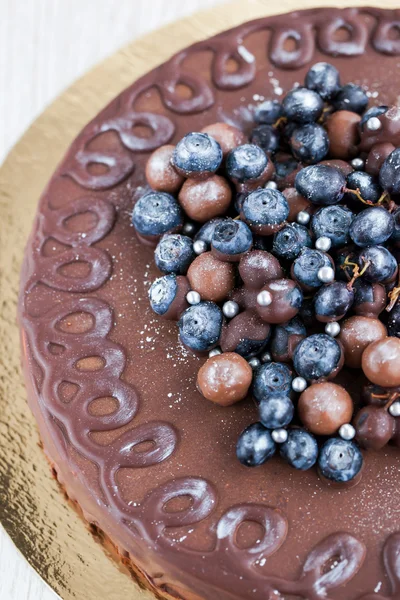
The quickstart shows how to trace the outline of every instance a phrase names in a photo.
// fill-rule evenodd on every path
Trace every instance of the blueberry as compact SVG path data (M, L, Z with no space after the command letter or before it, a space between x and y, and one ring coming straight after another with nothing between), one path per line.
M258 146L263 149L265 153L273 154L279 149L280 141L280 135L276 128L270 125L260 125L253 129L250 136L250 142Z
M330 376L339 366L342 358L342 351L337 341L328 335L324 334L313 334L300 342L296 348L293 357L293 361L294 367L299 376L303 377L309 381L313 381Z
M369 119L373 117L378 117L383 114L386 113L389 107L385 105L380 105L382 106L378 106L372 107L365 112L361 119L360 124L361 129L363 132L364 126Z
M306 74L305 80L305 84L307 88L316 92L325 100L329 100L335 96L340 90L340 80L339 71L331 64L324 62L320 62L313 65Z
M304 298L302 305L299 311L299 315L307 327L311 327L315 325L315 314L313 298Z
M178 323L180 338L183 344L193 350L201 352L212 349L217 343L220 337L223 319L222 311L215 303L207 301L188 307L190 308L186 309Z
M289 143L294 157L303 163L308 164L314 164L324 159L328 152L329 148L329 138L325 129L321 126L314 123L309 123L293 130Z
M260 420L263 425L269 429L275 429L282 428L290 424L294 415L294 407L292 402L287 395L275 394L262 399L258 407Z
M274 455L276 448L275 442L273 440L270 432L260 423L254 423L248 427L241 433L236 446L236 451L237 457L242 464L249 467L253 467L258 466L264 463Z
M394 227L392 235L390 239L390 241L391 241L397 244L400 242L400 207L399 207L392 213L394 222Z
M291 173L297 169L299 165L298 161L288 156L283 160L279 160L274 162L276 178L279 180L287 178Z
M354 215L348 208L340 205L321 207L313 216L311 222L311 227L316 238L323 237L328 237L331 241L333 247L340 247L346 245L349 241L349 228Z
M322 113L324 104L322 98L315 92L303 87L298 87L289 92L284 99L282 104L283 110L283 115L290 121L294 121L301 124L309 123L317 120Z
M380 206L368 208L356 215L350 226L350 235L355 244L362 247L381 244L388 240L392 234L394 229L394 218L386 209Z
M244 200L242 205L241 214L242 218L256 231L263 234L267 234L277 230L285 221L289 214L289 205L284 195L277 190L266 188L260 188L248 194Z
M374 203L378 201L382 194L382 190L377 180L371 175L362 171L354 171L347 176L346 185L347 188L353 190L359 190L361 196L364 200L368 200ZM356 197L350 193L346 193L345 196L346 200L353 201Z
M336 321L344 317L354 302L354 292L348 289L347 284L341 281L335 281L330 284L326 284L320 288L314 298L315 313L318 320L325 322L330 321Z
M361 114L366 108L368 104L368 97L363 89L359 86L353 83L350 83L343 86L336 96L333 102L333 105L336 110L345 110Z
M209 248L210 247L213 234L214 234L215 227L224 220L221 218L215 218L205 223L199 230L194 237L194 241L200 240L205 242Z
M272 125L281 117L282 113L282 106L280 102L276 100L266 100L257 106L255 112L254 119L257 124L267 124Z
M182 225L183 223L183 214L177 201L174 197L167 193L151 191L140 198L134 206L132 217L132 222L138 233L144 236L157 236L162 235Z
M263 174L268 164L268 158L262 148L254 144L244 144L230 151L226 160L226 168L229 177L241 183L251 180L256 180Z
M321 474L325 477L336 482L347 482L353 479L361 470L363 463L363 457L357 445L353 442L344 440L340 438L332 438L325 442L320 451L318 460L318 464Z
M331 261L328 255L317 249L304 248L294 262L292 266L292 273L295 279L301 284L307 287L318 288L323 284L318 277L319 270L324 267L332 267Z
M154 253L155 263L159 270L165 273L185 274L189 266L196 256L193 249L193 242L191 238L178 234L170 234L164 236L159 242Z
M293 340L300 341L301 338L306 336L306 329L302 321L297 317L295 317L287 322L276 326L273 333L270 347L273 357L278 360L291 359L294 347Z
M211 244L212 248L218 255L222 255L233 260L239 260L242 254L250 250L253 242L253 238L251 230L243 221L226 218L216 225L212 238Z
M263 399L275 394L288 395L291 389L292 375L291 371L287 365L283 363L271 362L262 365L256 370L253 380L253 387L252 389L255 400L259 403Z
M370 263L363 276L368 282L387 282L394 276L397 270L397 261L387 248L377 245L379 246L371 246L361 251L358 260L360 268L363 268L366 263L370 261Z
M325 165L311 165L300 170L297 174L295 180L295 185L296 189L300 194L308 199L315 204L328 205L337 204L343 197L346 180L343 174L338 170L333 167Z
M176 276L171 274L159 278L154 281L151 286L148 293L151 307L154 312L159 315L163 315L167 313L172 303L175 299L178 289L176 278Z
M395 194L400 194L400 148L397 148L391 152L391 153L386 159L383 164L380 170L379 177L380 184L383 189L390 193Z
M393 308L389 313L389 316L387 325L388 331L388 335L391 336L400 338L400 303L398 300Z
M273 244L273 253L278 256L287 259L292 260L296 258L304 247L312 247L312 240L308 229L303 225L296 223L289 223L283 227L280 231L275 234Z
M184 136L178 143L175 148L172 159L173 164L178 171L188 177L197 175L213 173L220 167L223 155L222 150L218 142L206 133L199 133L193 132Z
M308 470L316 463L318 456L318 445L314 436L310 433L302 429L292 429L288 431L288 440L280 446L280 454L283 459L287 461L289 465L299 470Z

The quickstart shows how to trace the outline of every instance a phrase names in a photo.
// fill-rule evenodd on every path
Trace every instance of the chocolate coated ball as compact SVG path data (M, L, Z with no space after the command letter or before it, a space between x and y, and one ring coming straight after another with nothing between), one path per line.
M299 212L303 211L311 213L313 212L314 208L311 202L299 194L294 187L285 188L282 193L285 197L289 206L289 214L286 221L292 222L296 221L297 216Z
M197 385L199 390L205 398L222 406L229 406L245 398L247 394L252 381L253 372L251 367L248 362L237 353L228 352L209 358L199 370L197 381Z
M233 149L248 142L247 137L241 130L234 126L221 122L216 122L218 123L211 124L202 129L202 133L206 133L215 139L220 144L224 157Z
M244 255L239 262L239 273L246 287L259 290L262 287L269 281L282 278L283 272L278 259L268 252L261 250L253 250Z
M318 435L334 435L342 425L351 421L353 410L353 402L351 397L343 387L330 382L323 382L321 383L316 383L307 388L300 396L298 406L298 413L301 420L308 430Z
M361 368L361 363L362 355L367 346L374 341L382 339L387 336L387 329L379 319L360 316L352 316L344 321L341 325L341 330L338 339L342 344L344 349L345 363L348 367L355 368Z
M272 324L278 324L286 322L293 318L298 312L302 303L303 295L300 289L294 281L290 279L279 279L268 282L262 289L261 292L266 292L270 295L271 301L268 305L263 305L258 302L256 307L259 315L266 322Z
M367 173L374 176L378 176L381 168L386 159L392 152L395 148L395 146L387 141L383 143L379 143L374 145L369 152L366 161L365 169Z
M190 266L187 274L192 290L197 291L200 295L202 300L210 300L214 302L221 302L227 297L234 287L234 268L232 264L227 262L223 262L214 257L211 252L206 252L197 257Z
M246 310L240 313L230 321L223 327L220 339L220 345L223 352L235 352L246 358L249 358L263 351L269 339L271 329L270 325L263 321L254 310Z
M356 113L344 110L335 112L327 119L326 126L329 138L330 146L330 155L335 158L347 160L353 158L357 153L357 146L360 140L358 127L361 117Z
M231 201L232 195L230 187L227 181L222 176L214 175L207 179L199 181L191 179L186 180L181 189L178 198L181 205L188 216L195 221L203 223L221 215L225 214L229 207Z
M386 409L371 405L363 408L357 414L354 421L354 426L356 430L356 438L360 445L368 449L379 450L386 446L394 434L395 424L395 419L390 415Z
M164 145L155 150L148 159L145 170L146 178L149 184L154 190L171 193L172 194L178 191L185 179L179 174L177 172L172 165L171 160L175 147L174 145Z
M365 350L362 356L362 368L366 376L371 382L384 387L395 387L400 385L400 338L392 337L386 337L370 344Z

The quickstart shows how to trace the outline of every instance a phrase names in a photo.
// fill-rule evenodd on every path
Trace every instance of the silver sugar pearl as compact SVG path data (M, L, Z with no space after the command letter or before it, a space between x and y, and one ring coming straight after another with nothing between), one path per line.
M319 251L327 252L330 250L332 243L330 238L326 236L321 236L323 237L320 237L316 240L315 245L316 249L321 250Z
M196 226L194 223L190 222L185 222L182 228L182 233L187 236L193 236L196 231Z
M196 255L199 255L207 251L207 245L205 241L201 240L196 240L193 244L193 249Z
M281 444L286 442L288 438L288 433L286 429L276 429L271 432L271 436L274 441L278 444Z
M272 181L270 181L266 183L264 187L268 189L278 190L277 189L278 187L276 182Z
M356 158L354 158L351 162L351 166L356 170L360 170L364 169L365 163L363 159L358 157Z
M257 301L258 305L265 307L270 305L272 302L272 295L266 290L262 290L257 296Z
M208 353L209 358L222 354L222 350L219 348L217 347L209 351L209 355Z
M260 360L256 357L254 357L250 359L249 358L248 362L250 366L251 366L253 370L259 367L261 364Z
M309 223L310 219L310 215L308 212L304 211L300 211L297 215L296 219L298 223L302 225L306 225Z
M262 363L267 363L272 361L272 358L270 353L268 352L264 352L260 357Z
M400 401L395 401L389 408L389 413L394 417L400 417Z
M298 377L293 378L292 384L292 390L298 393L302 393L308 386L307 381L302 377Z
M335 280L335 272L333 268L328 266L324 267L320 268L317 275L318 279L323 283L329 283Z
M201 298L200 294L196 291L192 291L194 290L187 292L186 298L187 302L191 305L196 305L200 303L201 302Z
M239 305L234 301L228 301L223 304L222 311L225 317L231 319L238 315L240 308L239 310Z
M325 325L325 333L331 336L331 337L335 337L340 333L341 329L340 324L337 322L330 322Z
M380 130L382 128L382 124L378 117L372 117L370 118L369 118L365 125L365 127L368 131L372 132Z
M340 427L338 432L340 437L344 440L348 441L353 440L356 434L356 431L354 427L349 423L345 423L347 424L344 424Z

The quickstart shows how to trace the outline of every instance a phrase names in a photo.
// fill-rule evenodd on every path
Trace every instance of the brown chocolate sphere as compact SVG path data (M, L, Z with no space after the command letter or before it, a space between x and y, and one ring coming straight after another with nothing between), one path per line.
M386 446L394 434L395 426L395 420L385 408L381 408L377 406L368 406L361 409L357 414L354 420L354 426L356 430L356 438L360 445L368 449L379 450Z
M275 279L279 279L283 277L283 271L277 258L267 251L259 250L253 250L242 257L239 263L239 273L245 286L252 289L259 289L264 286L267 282Z
M184 177L177 173L177 172L172 165L171 160L175 147L174 145L164 145L155 150L148 159L145 170L146 178L149 184L154 190L166 192L173 194L179 190L184 181Z
M353 158L357 153L357 146L360 142L359 129L358 125L361 119L360 115L346 110L340 110L335 112L327 119L326 128L329 137L330 147L330 155L335 158L345 160Z
M238 354L233 352L228 352L209 358L203 365L198 372L197 383L198 388L202 395L209 400L222 406L229 406L243 399L247 396L252 380L252 369L248 362Z
M256 309L260 317L269 324L278 324L286 322L293 318L298 312L301 305L303 296L297 284L291 279L283 279L274 280L269 282L261 289L260 293L257 297L257 304ZM260 294L264 293L270 303L264 306L260 301Z
M207 126L202 129L202 133L206 133L215 139L220 144L224 157L233 149L248 142L247 136L242 131L236 127L222 122L218 122Z
M300 419L307 429L313 433L319 435L332 435L337 432L341 425L351 422L353 410L353 402L351 397L343 387L331 382L316 383L307 388L301 395L298 404L298 412Z
M222 177L218 175L213 175L207 179L201 181L190 179L186 180L181 189L178 198L181 205L188 216L195 221L203 223L215 217L225 214L229 207L232 197L231 189L227 181Z
M289 214L287 220L288 222L292 222L296 221L297 216L299 212L304 211L312 214L313 210L313 206L311 202L299 194L294 187L290 187L283 190L283 194L288 202L289 208Z
M197 257L190 266L187 275L192 290L197 291L203 300L208 300L216 302L220 302L227 298L234 286L234 268L232 264L228 262L223 262L214 257L211 252L206 252Z
M389 142L382 142L374 145L369 152L366 161L365 169L369 174L374 176L378 176L381 168L384 162L389 155L396 148L393 144Z
M352 316L344 321L341 325L341 330L338 339L342 343L344 350L345 362L346 366L353 368L361 368L361 363L362 355L366 347L374 341L382 339L387 336L387 329L379 319L360 316Z
M370 344L365 350L362 356L362 368L365 375L371 382L384 387L395 387L400 385L400 338L392 337L386 337Z
M388 143L392 144L396 147L400 147L400 107L393 105L386 112L377 116L381 126L378 129L370 131L367 127L363 127L361 134L361 139L360 150L364 152L372 150L370 149L377 144Z
M254 310L246 310L239 314L223 326L220 341L220 345L223 352L235 352L247 358L263 351L269 339L271 329L270 325L262 320Z
M352 172L354 171L353 167L349 163L344 160L338 159L327 159L329 160L320 161L322 162L318 164L329 166L337 169L338 170L346 177Z

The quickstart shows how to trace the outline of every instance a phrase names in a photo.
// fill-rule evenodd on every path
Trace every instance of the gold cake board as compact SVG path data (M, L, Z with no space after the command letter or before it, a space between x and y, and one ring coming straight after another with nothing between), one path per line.
M65 600L150 600L153 595L140 589L106 554L100 544L96 543L81 519L64 498L55 480L50 477L49 466L40 447L36 425L27 405L20 365L19 336L16 318L20 265L39 197L61 158L76 135L108 102L136 79L188 45L251 19L303 8L322 6L366 6L371 2L304 0L300 3L295 0L240 0L229 5L225 4L174 23L140 38L107 59L75 83L50 106L33 124L8 155L0 170L0 482L0 521L18 548L43 579ZM380 0L379 7L398 8L398 0Z

